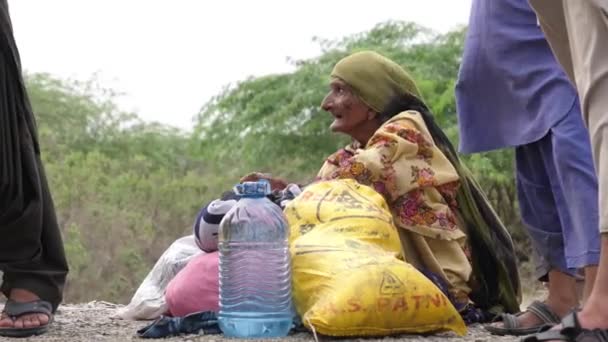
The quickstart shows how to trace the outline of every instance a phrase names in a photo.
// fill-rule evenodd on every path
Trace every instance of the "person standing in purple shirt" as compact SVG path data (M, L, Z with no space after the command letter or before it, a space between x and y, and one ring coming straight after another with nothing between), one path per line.
M579 305L575 276L578 271L583 268L586 280L583 298L589 294L596 274L600 248L598 227L597 184L588 133L582 119L576 91L555 59L532 10L526 0L473 0L468 32L456 90L456 97L460 136L460 151L466 154L515 147L517 188L522 219L528 231L538 259L537 274L539 280L548 281L548 296L544 302L534 301L526 311L516 316L503 314L502 321L485 327L493 334L524 335L533 333L542 326L556 324L571 310Z

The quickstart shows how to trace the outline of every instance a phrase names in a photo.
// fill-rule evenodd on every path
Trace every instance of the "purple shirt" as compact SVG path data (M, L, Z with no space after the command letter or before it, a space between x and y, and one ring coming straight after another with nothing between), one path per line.
M526 0L473 0L468 31L465 43L463 58L456 87L456 97L460 136L460 152L471 153L527 144L539 140L548 133L549 129L567 114L575 103L576 92L554 57L537 22L536 16Z

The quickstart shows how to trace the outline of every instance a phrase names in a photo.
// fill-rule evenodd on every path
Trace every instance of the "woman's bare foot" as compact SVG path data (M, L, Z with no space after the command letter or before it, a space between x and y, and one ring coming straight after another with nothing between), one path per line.
M44 314L26 314L19 317L14 320L8 316L3 312L0 318L0 328L15 328L19 329L28 328L34 328L48 324L50 317ZM27 290L21 289L12 289L9 298L10 299L17 302L31 302L40 299L37 295Z

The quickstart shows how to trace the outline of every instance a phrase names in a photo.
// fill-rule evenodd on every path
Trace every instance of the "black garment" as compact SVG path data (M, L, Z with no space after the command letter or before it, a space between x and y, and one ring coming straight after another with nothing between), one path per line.
M21 73L20 59L14 38L8 8L7 0L0 0L0 268L4 273L2 292L7 296L12 288L20 288L35 292L41 299L51 302L54 311L62 299L62 293L68 269L59 228L54 207L41 161L35 122Z

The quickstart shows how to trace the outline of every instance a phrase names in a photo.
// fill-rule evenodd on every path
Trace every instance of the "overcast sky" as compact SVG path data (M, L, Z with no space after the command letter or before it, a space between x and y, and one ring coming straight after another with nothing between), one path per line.
M311 41L312 37L336 38L370 29L376 24L388 20L413 21L442 32L467 23L471 0L319 0L300 1L278 0L47 0L9 0L11 15L24 69L30 72L47 72L59 77L86 80L97 73L102 85L126 94L117 101L123 109L135 111L145 120L156 121L186 129L191 127L193 117L210 97L218 93L224 85L250 76L289 71L291 66L286 62L286 57L304 58L318 55L318 46Z

